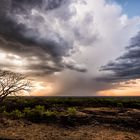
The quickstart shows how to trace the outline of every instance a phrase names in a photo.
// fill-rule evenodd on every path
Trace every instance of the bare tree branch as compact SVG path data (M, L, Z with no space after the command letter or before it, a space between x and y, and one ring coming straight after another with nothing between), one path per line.
M26 78L27 77L21 74L17 73L15 73L10 71L6 71L0 70L0 102L4 100L3 99L9 95L19 95L19 93L26 91L30 91L31 84L30 83Z

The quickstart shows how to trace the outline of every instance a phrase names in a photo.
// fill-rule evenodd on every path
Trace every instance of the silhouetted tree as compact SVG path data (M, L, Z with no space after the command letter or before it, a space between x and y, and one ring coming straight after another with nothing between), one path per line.
M17 73L16 73L9 71L0 70L0 102L4 100L8 95L18 95L22 92L25 91L29 91L30 89L30 82L28 81L24 75Z

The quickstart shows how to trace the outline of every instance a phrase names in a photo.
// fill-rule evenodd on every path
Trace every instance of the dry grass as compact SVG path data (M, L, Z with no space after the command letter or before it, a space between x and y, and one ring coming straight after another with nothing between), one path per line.
M2 119L0 123L0 137L7 137L12 139L12 138L16 140L16 139L23 140L140 140L140 133L139 135L138 131L130 131L122 129L123 130L121 130L116 127L113 128L109 126L97 125L89 125L76 127L70 128L66 128L56 125L38 124L21 121L15 120Z

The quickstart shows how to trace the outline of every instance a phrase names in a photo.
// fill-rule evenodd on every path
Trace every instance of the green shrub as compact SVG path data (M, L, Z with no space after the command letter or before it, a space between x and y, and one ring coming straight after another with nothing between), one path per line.
M123 106L124 108L123 103L117 103L117 107L119 108L123 108Z
M8 114L12 117L15 118L22 118L23 117L23 113L20 111L16 109L17 110L15 110Z
M46 117L54 116L58 116L60 114L56 111L49 111L49 110L43 113L45 114L42 114Z
M18 119L23 117L23 113L20 111L16 109L17 110L13 110L12 112L3 111L2 115L3 114L5 116L11 117L15 119Z
M45 111L45 110L44 106L36 105L38 106L34 106L36 107L32 109L30 108L25 108L23 111L25 119L26 118L32 120L36 120L36 121L42 118L43 118Z
M32 111L31 108L28 107L23 110L24 116L25 118L29 118L32 117L33 113L32 115Z
M76 114L77 111L75 107L69 107L67 110L68 115L76 115Z
M33 114L37 117L38 115L39 118L42 117L45 111L45 110L44 106L39 105L35 106L34 110L33 108L32 110Z
M4 113L2 112L6 111L6 107L5 106L1 106L0 109L0 113Z
M35 108L36 111L43 112L45 111L45 107L40 105L36 105Z
M5 116L11 116L9 115L11 114L6 111L5 110L2 114Z

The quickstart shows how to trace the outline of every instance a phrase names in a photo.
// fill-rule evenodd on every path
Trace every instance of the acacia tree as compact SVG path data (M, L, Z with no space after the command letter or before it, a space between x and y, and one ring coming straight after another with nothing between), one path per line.
M1 102L9 95L18 95L22 92L25 91L29 91L30 89L30 83L26 78L24 75L17 73L16 73L9 71L0 70L0 102Z

